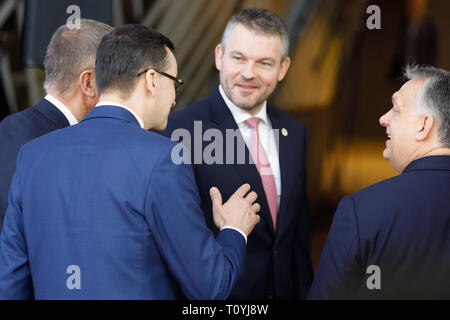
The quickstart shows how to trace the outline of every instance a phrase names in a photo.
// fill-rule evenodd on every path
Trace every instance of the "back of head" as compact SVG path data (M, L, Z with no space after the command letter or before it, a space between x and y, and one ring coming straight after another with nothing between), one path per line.
M445 70L428 66L407 66L404 75L407 80L418 79L422 78L425 79L425 83L421 91L417 94L416 101L416 112L419 114L423 114L428 113L432 114L437 124L440 145L441 143L444 148L450 148L450 72Z
M103 36L112 30L112 27L103 23L97 21L86 19L81 19L81 27L78 29L70 29L65 25L62 26L54 33L48 46L44 62L46 77L44 84L44 90L50 89L62 94L72 86L76 81L80 73L88 69L94 69L97 48Z
M247 8L233 15L229 21L222 37L221 44L225 48L228 35L236 25L240 24L253 31L269 35L276 35L280 36L282 47L282 57L283 61L289 54L289 35L286 26L281 18L271 11L263 8Z
M130 24L117 27L103 38L98 48L95 67L97 88L100 95L109 90L116 90L124 100L128 98L137 82L137 74L143 70L150 68L154 68L163 71L167 70L170 62L167 52L167 48L174 52L174 46L169 39L154 29L148 28L142 25L134 25Z

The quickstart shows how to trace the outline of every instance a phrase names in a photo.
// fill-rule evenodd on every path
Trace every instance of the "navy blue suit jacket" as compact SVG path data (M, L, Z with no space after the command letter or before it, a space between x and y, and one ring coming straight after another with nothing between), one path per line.
M412 161L399 176L383 181L342 199L336 212L310 293L309 299L351 299L358 298L405 299L450 298L450 156L429 156ZM367 268L373 265L379 267L380 290L372 287L376 282L376 271Z
M8 202L8 192L11 184L11 180L16 167L17 156L20 148L26 143L34 139L52 131L69 126L69 123L65 116L55 106L43 98L33 107L6 117L0 124L0 232L2 229L3 221Z
M249 164L249 150L245 147L246 164L238 164L237 154L237 146L245 143L240 133L236 136L239 141L235 143L233 164L227 164L226 143L224 138L223 149L224 164L193 164L196 181L200 192L202 210L206 213L206 220L209 227L216 232L211 213L211 203L208 199L210 187L215 186L221 190L224 201L233 194L236 189L244 183L249 183L251 187L258 195L257 201L261 206L261 219L248 238L247 253L247 262L244 274L234 288L230 296L231 299L290 299L305 298L309 289L313 274L310 253L310 227L308 213L306 185L306 169L307 133L304 123L268 103L267 112L274 129L286 128L288 136L279 135L279 155L282 191L277 222L277 231L275 232L260 176L254 164ZM220 94L217 88L209 97L169 116L168 128L162 133L170 138L173 131L178 128L187 129L191 135L191 147L195 150L194 131L194 121L201 121L203 133L209 129L219 130L225 138L227 129L238 130L238 126ZM201 150L205 149L211 141L204 141ZM192 151L192 162L194 162L194 154L196 150Z
M21 149L9 196L9 204L0 241L0 299L20 299L33 297L37 299L173 299L178 297L180 287L188 299L223 299L227 297L238 276L242 273L245 256L245 238L233 229L223 229L216 238L206 226L192 169L189 165L176 165L171 160L171 151L175 143L166 138L142 129L133 115L122 107L101 106L93 109L80 124L52 132L27 144Z

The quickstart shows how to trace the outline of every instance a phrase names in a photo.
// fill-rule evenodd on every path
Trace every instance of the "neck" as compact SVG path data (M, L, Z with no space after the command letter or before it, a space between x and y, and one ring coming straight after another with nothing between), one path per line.
M425 156L438 155L450 155L450 148L440 147L429 151Z
M105 93L107 94L102 94L99 98L99 103L104 102L113 102L122 105L134 110L133 107L134 106L130 104L128 100L125 99L125 100L120 97L120 96L115 94L111 94Z
M144 121L144 128L146 125L144 118L145 119L143 111L143 108L140 107L139 101L135 101L136 99L132 96L128 99L123 99L119 94L112 92L101 93L99 100L99 102L107 102L116 103L126 107L131 110Z
M442 147L443 146L438 146L434 145L436 146L429 146L428 148L424 149L423 149L419 152L417 152L413 155L412 160L413 160L429 156L444 155L450 155L450 148Z

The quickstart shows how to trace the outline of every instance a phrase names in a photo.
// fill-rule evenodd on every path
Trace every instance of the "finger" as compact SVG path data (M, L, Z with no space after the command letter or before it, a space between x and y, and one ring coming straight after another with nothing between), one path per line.
M210 190L210 195L213 207L218 207L222 206L222 197L220 191L215 187L211 187Z
M251 219L251 221L255 224L259 223L260 221L260 215L256 214L254 214L250 217Z
M251 208L251 211L256 214L256 212L259 212L260 210L260 205L258 203L254 203Z
M254 202L257 198L258 197L256 192L253 191L249 193L245 198L248 202L249 201L250 204Z
M233 195L233 196L237 196L241 198L243 198L250 190L250 185L246 183L247 184L244 184L237 189Z

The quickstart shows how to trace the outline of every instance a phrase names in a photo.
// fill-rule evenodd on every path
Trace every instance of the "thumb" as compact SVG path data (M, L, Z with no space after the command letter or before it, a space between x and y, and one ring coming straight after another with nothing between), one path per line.
M220 192L216 187L212 187L211 189L210 187L210 195L212 203L213 208L216 207L221 207L222 205L222 197Z

